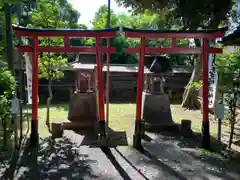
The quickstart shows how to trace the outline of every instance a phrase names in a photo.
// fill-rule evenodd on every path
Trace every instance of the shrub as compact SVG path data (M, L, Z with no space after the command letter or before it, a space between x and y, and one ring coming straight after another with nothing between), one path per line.
M6 119L6 117L9 117L11 113L11 102L12 96L15 90L16 86L16 82L11 72L7 70L4 68L0 68L0 118L2 119Z

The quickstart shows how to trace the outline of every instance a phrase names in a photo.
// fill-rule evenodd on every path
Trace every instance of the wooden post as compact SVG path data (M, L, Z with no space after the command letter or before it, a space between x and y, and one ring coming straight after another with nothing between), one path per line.
M210 138L209 125L208 108L208 47L209 49L208 39L203 39L202 52L202 63L203 75L202 73L203 79L203 90L202 94L203 100L203 112L202 129L202 147L206 149L210 149Z
M39 140L38 127L38 48L37 50L38 44L38 36L34 36L33 39L33 57L32 70L33 68L32 75L32 113L31 130L30 139L30 143L33 147L34 146L38 145Z
M144 69L144 58L145 54L146 42L145 38L141 38L140 58L139 62L138 71L137 88L136 108L135 128L133 139L133 146L137 149L141 149L142 147L141 141L142 135L142 95L143 87Z

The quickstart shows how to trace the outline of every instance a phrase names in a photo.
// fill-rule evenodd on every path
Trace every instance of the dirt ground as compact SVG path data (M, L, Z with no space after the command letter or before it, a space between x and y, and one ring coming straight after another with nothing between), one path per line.
M173 118L177 123L184 119L188 119L192 120L192 127L195 132L191 138L182 137L178 134L165 133L157 134L148 132L142 142L144 149L142 153L131 147L132 143L132 136L134 121L135 105L129 104L127 105L117 105L110 108L110 116L112 120L110 123L111 127L115 130L127 132L126 145L116 146L109 148L100 148L88 144L92 140L85 134L68 130L64 132L63 138L56 139L52 139L49 133L45 133L44 121L40 123L41 138L40 143L38 148L32 148L23 146L20 150L12 154L8 158L0 157L0 180L53 180L57 179L62 180L89 180L93 179L104 180L240 180L240 161L235 160L229 161L227 160L223 149L224 145L215 143L214 136L211 144L219 150L218 152L210 152L201 149L201 135L200 133L202 115L200 111L190 111L184 110L178 105L171 105ZM64 106L56 107L54 112L52 112L52 121L62 119L67 115L67 108ZM217 132L217 124L211 116L211 133ZM45 111L40 109L39 114L40 119L45 116ZM223 133L227 134L226 128ZM28 143L26 138L26 144Z
M174 121L180 124L182 119L187 119L191 120L192 124L192 130L196 132L201 132L202 120L202 114L200 110L194 111L186 110L182 108L181 109L181 105L171 105L172 116ZM239 144L240 140L240 112L238 118L238 123L236 123L235 127L235 131L233 139L233 143L232 148L236 151L240 152L240 146L239 148L240 142ZM223 120L222 123L222 128L221 139L223 143L227 144L229 140L229 136L230 132L229 124L228 120ZM214 116L214 115L209 114L210 126L210 131L212 137L217 138L218 130L218 121Z
M228 163L227 159L209 154L205 154L201 153L194 147L187 143L187 139L166 135L147 133L148 139L142 141L145 152L140 152L128 146L121 146L103 149L103 148L87 146L84 142L86 137L78 133L71 131L64 131L64 137L53 140L50 136L41 137L39 148L32 148L26 147L19 151L19 154L14 154L9 162L1 163L0 179L5 180L53 180L57 179L66 180L116 180L189 180L240 180L239 164L235 162Z

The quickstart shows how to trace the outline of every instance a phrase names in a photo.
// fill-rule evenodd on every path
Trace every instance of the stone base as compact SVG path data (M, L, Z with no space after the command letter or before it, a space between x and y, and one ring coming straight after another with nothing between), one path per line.
M63 134L63 128L62 123L52 123L52 137L55 138L61 138Z
M181 128L181 125L175 123L171 125L161 125L163 124L157 125L159 124L155 125L147 123L145 123L145 131L147 132L151 132L155 133L153 132L157 133L166 132L166 131L172 133L179 133Z
M97 112L96 97L96 93L94 92L88 92L84 93L79 93L73 94L69 107L68 118L71 122L76 122L85 121L87 120L92 122L96 120L97 118Z
M154 130L154 129L158 130L157 129L161 130L165 128L178 128L178 124L177 126L172 119L171 111L170 107L170 103L168 95L163 93L156 94L152 94L144 92L143 93L143 117L145 124L145 128L147 132L150 129Z
M191 136L192 134L191 124L191 120L182 120L181 123L181 134L184 136Z
M83 93L76 93L72 95L71 101L69 106L68 119L71 122L65 122L63 123L64 129L78 130L93 129L94 129L94 123L96 122L97 116L96 94L96 93L97 92L87 92Z
M79 130L90 129L94 129L94 126L92 122L90 121L88 121L84 120L86 121L72 122L65 122L61 123L63 124L63 129L66 130Z

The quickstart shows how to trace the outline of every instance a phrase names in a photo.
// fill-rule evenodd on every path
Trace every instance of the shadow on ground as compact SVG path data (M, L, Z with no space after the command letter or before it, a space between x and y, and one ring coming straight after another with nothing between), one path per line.
M238 145L236 146L240 146L240 122L237 124L235 124L235 127L233 135L233 144ZM228 138L230 135L230 129L226 131L225 134Z
M92 179L99 178L93 174L91 167L90 168L91 163L97 163L89 158L87 154L80 154L77 150L78 146L66 138L59 139L57 142L50 137L43 139L40 144L38 148L28 148L24 149L23 154L19 155L20 157L19 159L17 154L15 154L10 162L8 167L3 175L0 179L5 180L11 179L26 180L49 179L49 180L54 179L53 180L62 178L75 180L84 179Z
M110 148L91 148L83 145L84 136L72 131L66 131L63 138L53 140L50 136L40 140L40 144L38 148L26 148L22 151L16 152L12 157L8 163L4 166L5 170L0 177L1 180L53 180L57 179L86 180L90 179L107 180L113 179L116 180L177 180L185 180L189 179L200 180L210 180L214 179L225 180L240 180L239 161L234 161L228 162L222 154L224 153L224 145L221 151L211 152L202 151L197 147L200 147L201 138L200 134L195 134L191 137L185 138L175 134L165 133L159 134L147 133L147 140L143 140L144 151L140 152L130 147L125 146ZM213 147L218 147L215 143L212 138L212 143Z
M124 180L131 180L131 178L121 165L120 165L118 161L109 148L102 148L103 154L104 152L107 157L111 162L115 168L119 173Z
M3 173L4 169L6 169L8 165L10 159L12 158L13 152L12 142L8 143L12 145L7 145L9 146L5 147L2 145L4 144L2 138L0 138L0 178L2 173Z
M107 146L111 148L119 146L126 146L130 145L128 143L127 135L125 131L114 131L113 129L109 128L108 127L107 133L108 131L108 135ZM91 148L101 147L100 146L100 144L98 140L97 134L93 133L94 130L90 128L91 129L85 130L81 130L73 131L76 133L82 137L83 137L81 143L82 146L88 146Z
M215 138L211 138L212 147L213 151L212 152L200 149L201 145L201 134L195 133L193 136L186 138L181 137L179 134L174 134L167 132L159 134L148 133L148 141L144 141L145 155L160 165L165 164L166 169L171 169L176 172L176 176L180 179L198 179L209 180L213 179L230 180L236 180L240 179L240 172L239 167L240 163L239 159L228 161L226 157L227 152L225 146L217 141Z

